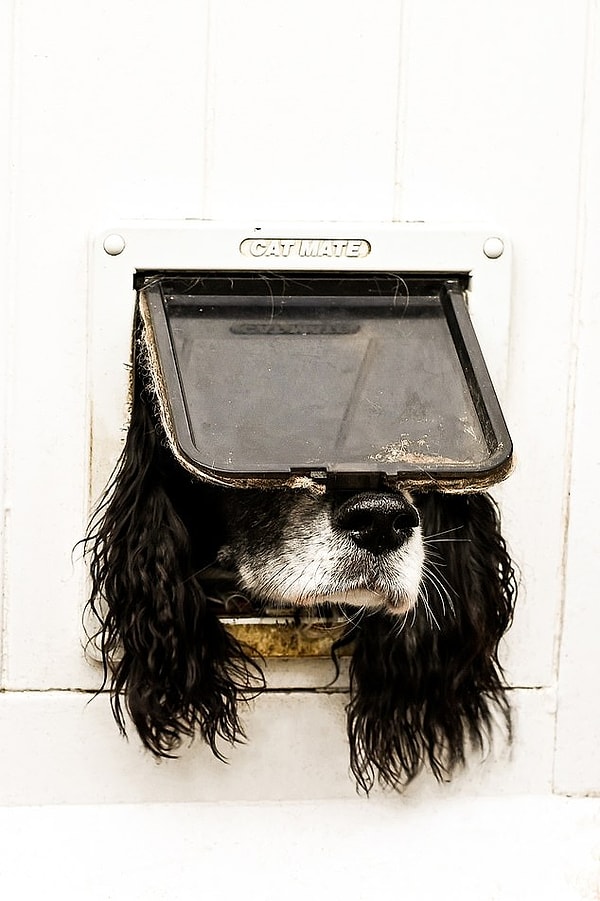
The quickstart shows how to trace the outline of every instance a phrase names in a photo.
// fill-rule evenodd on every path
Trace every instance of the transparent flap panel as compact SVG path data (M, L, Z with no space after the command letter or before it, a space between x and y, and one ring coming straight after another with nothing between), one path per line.
M440 278L415 278L379 273L354 274L200 273L188 276L149 278L145 296L177 438L186 454L204 468L234 475L312 470L397 473L434 470L462 472L483 471L497 461L499 449L510 453L508 436L498 435L498 408L468 317L461 284Z

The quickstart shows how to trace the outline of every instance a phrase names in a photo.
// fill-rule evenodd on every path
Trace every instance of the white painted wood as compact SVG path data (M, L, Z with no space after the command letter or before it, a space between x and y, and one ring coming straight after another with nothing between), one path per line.
M5 298L0 307L0 690L4 683L4 612L5 578L7 571L7 547L5 542L8 520L6 493L6 481L7 459L9 451L7 438L8 408L9 395L8 388L12 368L11 335L13 312L13 301L14 269L12 265L13 235L13 209L10 179L13 135L12 122L13 98L12 70L13 54L14 3L10 0L0 7L0 122L5 123L4 139L0 144L0 242Z
M540 897L559 898L563 901L592 901L598 880L597 852L598 800L493 798L483 805L475 799L409 807L400 803L379 803L357 800L326 803L195 805L110 806L8 810L0 813L0 829L6 854L5 885L21 888L25 898L44 893L49 885L59 885L65 901L81 898L82 885L89 900L140 898L156 901L171 898L194 899L209 885L226 901L249 896L275 901L283 894L291 901L341 894L356 901L365 901L397 891L416 901L442 897L452 901L478 901L485 896L500 901ZM106 852L102 866L92 866L98 848L106 845L109 836L116 847L126 847L125 853ZM36 866L31 866L31 847L36 848Z
M209 130L206 211L211 219L264 218L287 220L386 220L392 217L397 97L399 76L399 35L402 4L391 0L374 3L310 0L287 10L276 0L259 0L252 4L228 1L213 4L211 22L210 88L207 125Z
M11 511L6 652L6 684L12 688L70 687L90 681L81 653L80 611L84 589L82 566L71 561L71 549L82 536L87 505L86 364L88 237L107 219L155 214L163 217L201 214L202 198L203 120L205 76L206 2L174 0L168 13L141 1L86 4L66 0L57 8L37 0L19 3L15 24L13 121L15 140L12 180L15 215L15 320L11 335L14 365L9 432L13 449L9 474ZM170 49L167 78L163 60Z
M600 4L593 2L590 7L587 84L582 154L582 174L580 190L580 250L572 338L576 349L573 375L572 462L566 565L566 588L560 656L555 785L559 791L571 793L600 792L600 708L598 704L598 686L600 682L600 655L598 651L598 636L600 632L600 591L596 572L600 559L600 531L597 526L600 505L600 118Z
M404 80L396 210L398 218L449 220L460 218L499 222L513 242L513 295L508 386L501 394L516 449L517 470L501 493L511 546L522 567L525 586L506 656L511 678L520 685L550 684L555 676L554 644L561 604L566 416L575 251L587 3L583 0L554 2L509 0L495 7L469 0L446 4L431 0L406 0L403 51ZM481 328L484 351L495 335Z
M264 694L243 716L249 741L234 749L224 748L229 764L218 762L200 741L182 750L180 759L157 762L141 746L134 734L127 743L116 731L106 695L91 700L89 695L73 692L8 692L0 697L0 734L11 737L0 745L0 805L209 801L250 801L351 798L356 796L355 786L348 773L348 750L345 729L345 693L288 692ZM457 796L502 794L549 793L551 783L555 699L549 690L515 692L516 738L510 750L499 738L484 762L475 754L468 770L458 774L450 784L439 785L427 772L410 786L404 797L414 804L421 799L442 800ZM375 789L373 797L389 794Z
M595 428L588 410L596 410L597 200L596 69L588 71L585 197L578 199L588 5L597 19L598 0L510 0L494 7L474 0L417 0L289 5L263 0L173 0L167 11L141 0L106 0L101 4L22 0L2 6L1 64L12 69L11 94L0 108L11 121L11 138L0 176L0 190L12 203L6 241L9 267L0 313L11 379L3 441L10 444L3 501L10 514L5 540L5 569L3 735L15 736L2 750L0 789L9 803L166 800L208 798L340 796L353 790L346 777L341 701L312 697L298 723L293 718L306 695L271 695L256 714L256 742L236 754L236 764L219 777L201 747L166 773L119 740L105 705L83 708L84 696L66 690L96 686L98 673L82 659L80 613L85 591L85 570L70 550L83 532L88 490L87 374L89 237L122 219L392 219L456 223L495 222L510 239L513 250L511 329L507 348L496 310L475 312L480 339L491 358L508 356L508 378L500 392L517 450L518 470L499 493L512 549L523 569L524 591L505 655L511 680L530 689L518 693L522 731L514 759L462 780L460 792L548 791L551 783L555 690L560 698L556 784L561 791L600 791L596 721L590 718L598 608L592 593L598 550L593 530L597 505L591 498ZM564 510L570 400L576 399L569 549L560 673L555 656L562 629ZM578 381L569 395L571 321L582 298ZM298 684L297 668L281 677ZM429 791L419 782L414 798Z
M152 901L195 899L208 891L226 901L247 897L276 901L284 895L290 901L341 896L357 901L394 895L420 901L442 898L452 901L516 901L520 899L553 898L563 901L590 901L597 896L598 869L597 842L600 801L587 799L501 798L457 800L408 806L398 799L385 803L357 799L344 801L249 804L178 804L23 808L0 811L0 832L3 848L3 885L16 897L30 898L47 895L49 886L60 887L61 899L99 901L143 898Z

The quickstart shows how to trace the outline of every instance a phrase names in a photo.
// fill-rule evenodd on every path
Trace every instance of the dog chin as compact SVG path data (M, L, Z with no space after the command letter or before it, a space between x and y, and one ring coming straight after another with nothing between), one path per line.
M370 610L384 611L394 615L405 615L416 605L416 599L405 595L393 598L388 595L363 587L310 596L299 597L288 601L296 606L310 608L324 605L347 606Z

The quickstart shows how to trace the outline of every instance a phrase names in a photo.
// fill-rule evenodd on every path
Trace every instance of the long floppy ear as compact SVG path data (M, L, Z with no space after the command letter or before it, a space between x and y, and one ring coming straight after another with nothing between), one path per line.
M470 746L483 751L491 740L495 711L499 714L511 739L511 718L505 683L498 659L498 644L511 623L516 592L516 578L500 529L497 507L487 494L447 495L432 493L415 498L421 517L426 549L424 578L416 611L400 626L383 613L365 618L359 628L351 664L351 698L348 708L348 729L352 769L359 787L368 792L376 782L397 788L407 785L427 763L438 780L449 777L456 768L464 764Z
M219 758L218 737L232 743L245 737L238 713L238 703L263 687L262 673L211 610L197 575L189 527L166 485L172 481L176 467L161 442L153 419L153 398L149 396L138 372L134 370L131 419L124 449L104 499L93 518L84 542L91 572L91 594L87 606L101 624L94 640L101 650L104 672L103 688L109 684L113 714L124 735L126 721L123 707L127 710L144 745L158 756L171 756L184 737L191 737L197 730ZM211 510L201 509L204 493L180 471L178 476L186 481L180 492L189 507L191 494L196 518L211 517Z

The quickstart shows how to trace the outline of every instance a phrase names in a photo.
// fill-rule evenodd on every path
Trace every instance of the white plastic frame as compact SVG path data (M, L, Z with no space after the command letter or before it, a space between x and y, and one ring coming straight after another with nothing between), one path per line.
M510 312L511 251L508 240L496 230L479 227L450 227L416 223L270 223L228 224L206 221L205 220L124 222L99 233L91 243L89 361L90 495L92 503L101 495L120 452L128 416L127 408L133 315L135 302L134 277L139 270L309 270L423 272L457 272L470 274L469 309L497 393L502 397L506 373ZM329 241L320 247L326 255L299 255L300 241ZM253 257L248 251L250 241L261 242L254 246L260 256Z

